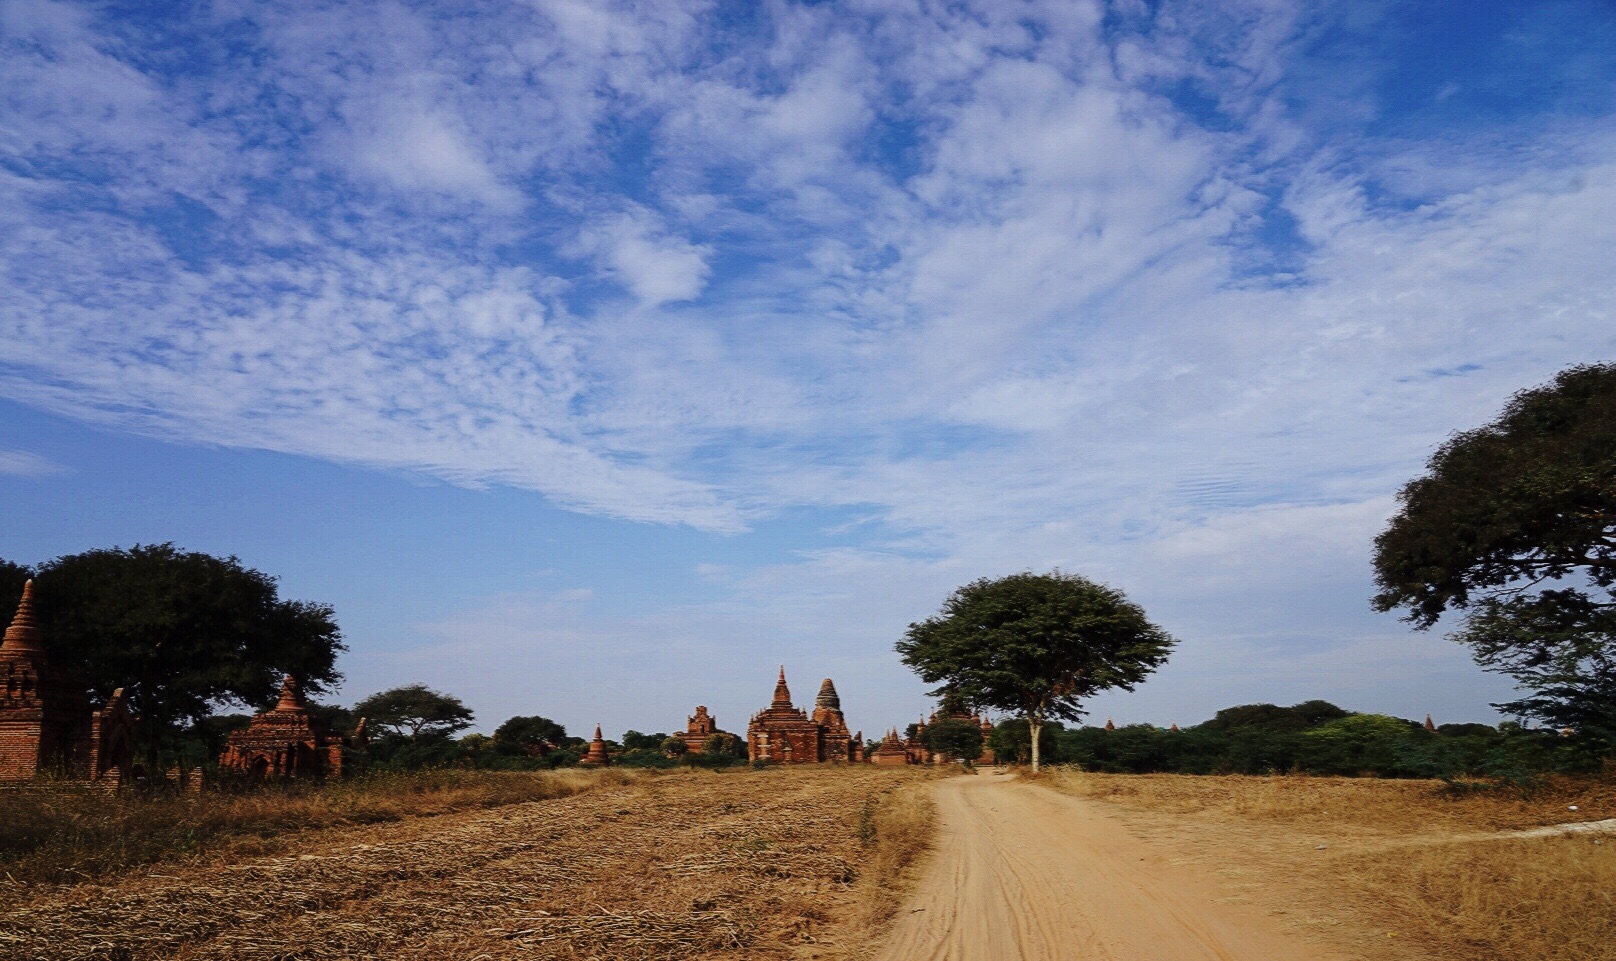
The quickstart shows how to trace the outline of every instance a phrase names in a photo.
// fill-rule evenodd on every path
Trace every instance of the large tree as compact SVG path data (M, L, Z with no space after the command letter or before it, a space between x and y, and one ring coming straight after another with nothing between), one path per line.
M1451 637L1470 646L1479 664L1512 677L1530 696L1498 707L1521 716L1535 716L1616 743L1616 702L1608 697L1616 687L1616 363L1570 367L1546 385L1516 394L1493 423L1454 435L1432 455L1424 475L1409 482L1399 494L1400 509L1375 543L1376 609L1401 611L1418 629L1429 629L1448 611L1464 611L1464 621Z
M448 737L470 726L474 718L473 712L456 697L435 691L420 682L376 693L358 702L352 709L353 715L366 718L368 725L378 728L386 735L417 741Z
M1022 714L1028 721L1034 771L1040 766L1040 729L1048 719L1078 720L1083 714L1082 700L1100 691L1113 688L1130 690L1164 662L1175 641L1118 590L1059 570L1046 574L1025 572L998 579L979 579L954 591L937 616L911 626L897 648L904 661L927 682L941 685L934 693L957 695L975 706Z
M256 707L271 705L284 675L294 674L314 693L340 678L334 659L344 647L330 606L279 598L275 578L242 565L238 559L185 551L168 544L93 550L50 560L34 570L36 602L48 655L55 664L82 676L97 703L122 686L140 720L140 734L150 761L180 728L203 721L221 704L236 702ZM0 605L13 610L20 593L16 565L0 562Z

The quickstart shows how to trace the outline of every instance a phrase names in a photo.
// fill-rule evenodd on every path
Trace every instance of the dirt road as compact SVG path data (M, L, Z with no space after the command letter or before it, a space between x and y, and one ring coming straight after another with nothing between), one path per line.
M934 786L940 814L938 845L916 892L899 914L881 961L1247 961L1336 961L1338 956L1287 934L1263 912L1230 899L1229 893L1188 865L1177 864L1143 842L1095 804L1001 775L944 779Z

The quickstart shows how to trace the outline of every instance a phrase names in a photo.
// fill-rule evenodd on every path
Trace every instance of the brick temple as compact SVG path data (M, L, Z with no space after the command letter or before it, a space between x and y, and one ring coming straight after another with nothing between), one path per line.
M746 730L749 760L785 763L861 762L865 759L861 732L855 735L849 732L833 682L828 678L823 681L812 715L794 706L782 666L770 706L752 717Z
M712 736L719 735L734 738L732 734L717 728L716 718L709 714L707 707L698 704L694 715L687 717L687 730L676 735L686 744L687 753L696 754L703 752L707 742Z
M117 786L134 773L133 754L135 724L122 688L115 690L102 709L92 709L85 682L50 664L43 647L43 637L33 611L33 581L26 582L19 606L0 643L0 782L29 780L42 773Z
M218 760L221 770L264 780L306 777L339 777L353 772L345 753L349 749L363 750L367 742L365 719L361 719L352 738L333 734L324 720L311 711L300 683L289 674L284 680L276 707L255 716L248 728L230 734L226 749Z
M873 764L885 766L900 766L912 763L905 741L895 728L891 728L882 739L870 758Z
M893 728L872 757L877 764L939 764L947 762L947 756L931 751L925 744L925 735L929 728L941 720L965 722L980 728L983 740L983 752L974 763L992 765L998 764L995 754L986 744L994 729L994 724L977 713L944 702L941 715L935 710L916 724L913 736L905 738Z

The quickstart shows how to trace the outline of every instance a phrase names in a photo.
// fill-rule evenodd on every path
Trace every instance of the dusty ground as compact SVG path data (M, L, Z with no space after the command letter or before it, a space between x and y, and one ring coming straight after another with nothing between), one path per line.
M805 958L839 956L866 939L871 882L863 868L880 861L880 841L868 828L922 776L905 770L836 767L828 769L677 773L565 797L350 830L309 832L291 853L224 863L160 866L100 883L21 892L0 911L0 958L102 959L541 958Z
M1159 857L1213 879L1225 891L1292 936L1329 947L1352 961L1616 961L1616 834L1547 827L1616 818L1616 781L1599 779L1550 783L1535 792L1483 791L1455 794L1436 782L1300 777L1219 777L1096 775L1061 770L1044 782L1096 807Z
M900 912L880 958L884 961L1242 961L1339 961L1336 951L1275 918L1265 905L1254 904L1203 870L1142 839L1099 802L1077 798L1002 774L941 780L932 786L939 808L937 845L917 890Z

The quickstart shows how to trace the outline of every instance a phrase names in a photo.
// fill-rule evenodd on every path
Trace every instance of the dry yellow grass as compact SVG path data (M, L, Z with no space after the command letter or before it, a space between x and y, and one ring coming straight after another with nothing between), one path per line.
M1514 832L1535 827L1616 818L1616 783L1609 779L1560 779L1531 790L1453 791L1438 782L1292 777L1219 777L1098 775L1056 770L1045 781L1057 789L1107 803L1126 818L1133 829L1223 873L1245 895L1312 927L1312 933L1366 959L1508 959L1512 961L1609 961L1616 958L1616 835L1517 837Z
M624 783L616 772L595 773L593 789L553 798L354 827L344 825L279 836L270 855L173 860L92 883L12 891L0 913L0 959L126 958L130 959L455 958L772 959L856 957L924 842L928 813L910 787L926 775L910 770L829 766L821 768L643 773Z
M626 783L639 775L630 771L573 769L553 772L484 772L440 771L375 774L349 781L270 786L240 794L207 793L202 795L111 793L86 785L50 782L0 790L0 890L34 884L88 880L154 863L273 853L299 833L311 829L369 824L566 796L599 787Z
M854 929L875 929L895 913L920 872L922 857L928 850L935 828L937 807L925 787L925 780L910 777L872 793L861 808L856 830L864 849L860 864L861 877L857 889L856 910L850 920ZM850 939L851 955L857 956L867 942L860 939Z

